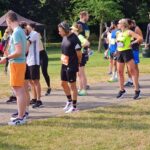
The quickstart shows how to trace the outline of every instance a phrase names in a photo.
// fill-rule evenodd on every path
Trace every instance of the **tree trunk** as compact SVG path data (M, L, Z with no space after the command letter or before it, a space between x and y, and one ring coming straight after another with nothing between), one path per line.
M98 52L101 52L102 42L101 35L102 37L103 24L103 19L101 19L99 26L100 31L98 32L100 32L99 35L99 41L98 48Z

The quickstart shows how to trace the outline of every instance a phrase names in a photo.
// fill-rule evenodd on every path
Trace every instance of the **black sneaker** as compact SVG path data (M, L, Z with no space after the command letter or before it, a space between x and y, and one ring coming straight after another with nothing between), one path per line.
M6 103L16 103L17 100L15 96L11 96L10 95L9 100L6 101Z
M86 85L86 90L89 90L90 88L90 86L88 85Z
M47 92L45 93L45 97L46 96L50 95L51 91L51 88L48 88Z
M43 104L41 100L37 100L39 101L36 101L36 103L32 105L32 108L39 108L43 106Z
M128 87L132 87L133 86L133 82L129 82L129 81L125 83L124 86Z
M37 100L36 99L32 99L30 102L30 106L31 105L35 104Z
M140 97L140 89L139 91L135 91L135 95L134 95L133 99L139 99Z
M126 92L125 90L121 91L121 89L116 97L117 98L122 98L123 96Z

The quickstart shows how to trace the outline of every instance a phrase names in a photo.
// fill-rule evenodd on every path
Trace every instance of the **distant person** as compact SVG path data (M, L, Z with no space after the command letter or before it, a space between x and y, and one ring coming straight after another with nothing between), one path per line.
M90 44L88 40L81 34L82 30L83 30L81 24L75 23L74 23L71 28L73 33L75 33L78 37L81 43L82 49L81 48L82 54L82 59L80 64L79 69L78 75L79 83L78 95L81 96L86 96L87 94L86 87L85 72L85 68L84 70L87 60L85 55L87 55L83 52L87 51L88 47L89 49Z
M26 122L26 118L24 117L26 108L26 104L27 100L26 99L26 95L24 85L25 79L26 61L25 57L26 47L26 37L24 32L19 25L17 15L13 12L9 12L6 17L6 21L9 28L10 27L13 31L10 41L10 43L9 54L0 61L1 64L6 62L8 59L10 63L10 84L14 91L17 98L17 100L18 116L14 119L7 123L10 125L20 125L25 123Z
M90 35L90 31L88 26L87 23L89 19L89 15L87 11L81 11L79 15L80 19L80 20L76 22L81 25L83 30L82 31L80 34L82 35L88 40ZM85 78L84 81L85 79L86 89L88 89L91 87L87 84L87 77L85 73L84 78ZM84 52L85 54L86 61L88 61L89 57L88 54L88 50Z
M147 26L147 29L145 43L145 48L150 48L150 22ZM149 16L149 20L150 18L150 12L148 12Z
M116 82L118 81L117 70L117 55L116 57L117 53L117 43L116 39L118 31L117 24L118 26L118 22L117 21L113 21L111 27L110 26L111 30L109 42L109 47L110 59L109 57L110 61L110 62L112 66L112 77L107 81L112 82Z
M50 81L50 77L48 73L48 57L47 53L44 48L42 41L42 38L39 32L39 44L40 58L40 64L42 72L43 75L46 82L48 88L46 94L45 92L45 96L46 96L50 95L51 91Z
M81 44L77 36L73 33L71 33L69 25L65 22L63 22L58 25L58 27L59 33L61 37L63 37L62 43L61 46L62 53L61 58L62 65L61 68L61 84L67 98L67 102L65 107L64 108L65 112L68 113L76 112L78 110L77 107L77 90L76 81L77 73L79 70L79 65L81 62L82 57L81 48Z

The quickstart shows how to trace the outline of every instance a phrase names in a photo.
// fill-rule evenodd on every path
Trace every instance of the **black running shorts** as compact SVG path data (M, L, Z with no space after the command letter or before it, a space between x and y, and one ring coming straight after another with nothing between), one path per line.
M120 63L126 63L130 61L132 58L133 60L133 54L132 50L126 50L124 51L118 51L117 56L117 61Z
M26 68L25 79L28 80L39 80L40 78L40 66L38 65L34 65L32 66L27 66Z
M62 81L66 81L70 83L76 82L77 74L76 76L77 72L72 69L68 67L64 68L62 66L61 71L61 79Z

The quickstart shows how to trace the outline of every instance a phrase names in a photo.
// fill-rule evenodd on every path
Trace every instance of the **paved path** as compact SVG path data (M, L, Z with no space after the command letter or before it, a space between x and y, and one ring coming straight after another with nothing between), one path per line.
M88 92L88 96L80 97L79 96L78 107L81 110L90 109L104 106L113 105L133 100L132 97L134 93L134 92L133 88L128 88L126 89L127 93L125 97L123 99L117 100L115 97L118 91L118 83L113 83L101 82L90 86L92 87L90 89ZM65 103L66 99L62 90L54 90L56 91L52 91L50 96L43 96L42 99L44 106L43 108L34 109L30 108L30 120L48 118L54 116L63 115L64 113L62 109ZM0 99L0 125L6 125L10 117L10 114L15 112L16 110L16 104L7 104L5 103L6 99L2 99L1 101ZM142 98L150 97L150 75L148 75L140 78L140 82L142 94Z

